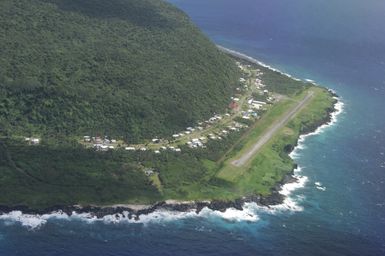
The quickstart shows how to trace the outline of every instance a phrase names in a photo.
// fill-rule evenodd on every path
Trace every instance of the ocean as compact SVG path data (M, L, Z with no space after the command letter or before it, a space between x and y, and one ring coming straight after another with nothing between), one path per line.
M224 213L204 211L200 214L179 214L160 212L142 218L140 222L117 221L113 218L97 221L79 216L68 218L62 215L38 217L15 214L0 217L0 255L83 255L376 255L385 255L385 14L385 2L381 0L337 0L333 1L309 0L170 0L176 5L188 13L194 22L216 43L246 54L282 71L302 79L311 79L336 91L341 101L339 114L335 116L332 124L324 127L311 135L302 137L299 145L291 155L300 166L296 171L301 183L285 186L283 192L289 196L284 205L269 209L249 204L244 211L229 210Z

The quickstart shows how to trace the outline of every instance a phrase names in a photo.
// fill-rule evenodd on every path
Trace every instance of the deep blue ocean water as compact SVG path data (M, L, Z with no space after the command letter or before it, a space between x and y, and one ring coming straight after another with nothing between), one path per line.
M39 228L32 230L10 220L0 220L0 255L208 255L385 255L385 4L383 0L336 0L332 1L316 0L171 0L178 6L187 12L195 23L216 43L245 53L283 71L304 79L312 79L337 91L344 104L344 110L336 124L315 136L308 137L297 152L296 160L302 168L301 174L309 178L304 188L296 190L292 196L304 210L297 212L284 211L272 214L263 211L257 212L259 220L254 222L227 220L216 216L187 218L170 221L161 220L145 224L131 224L125 223L111 224L100 222L90 224L80 220L50 220ZM327 189L323 191L317 189L313 182L319 182Z

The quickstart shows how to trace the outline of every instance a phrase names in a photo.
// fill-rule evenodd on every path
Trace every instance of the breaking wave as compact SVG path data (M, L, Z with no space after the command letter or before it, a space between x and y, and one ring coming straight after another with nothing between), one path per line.
M298 144L295 149L291 152L290 156L293 160L294 159L298 158L300 151L301 151L306 148L306 147L304 143L306 139L306 138L317 135L321 134L329 128L337 123L339 115L343 112L344 108L344 103L338 98L334 98L338 101L337 102L334 106L335 110L332 114L331 112L331 117L330 122L327 123L319 127L313 132L306 134L300 136L298 140Z
M86 223L102 222L107 224L124 223L135 223L148 224L152 223L173 221L191 218L219 218L231 222L257 222L260 218L259 213L268 213L275 214L279 212L285 212L289 211L293 212L302 211L302 207L298 205L298 198L291 198L290 196L293 191L304 186L307 181L306 176L295 175L297 182L283 185L280 193L287 196L282 204L273 206L261 206L255 203L245 203L242 210L238 210L230 207L223 212L204 207L198 214L193 210L185 212L170 211L161 209L145 215L133 216L138 218L129 218L129 211L118 214L107 215L102 218L98 218L90 213L86 213L78 214L74 212L70 216L63 212L56 212L40 215L36 214L24 214L20 211L13 211L7 214L0 215L0 220L9 225L17 223L29 229L38 229L50 221L61 220L80 220Z

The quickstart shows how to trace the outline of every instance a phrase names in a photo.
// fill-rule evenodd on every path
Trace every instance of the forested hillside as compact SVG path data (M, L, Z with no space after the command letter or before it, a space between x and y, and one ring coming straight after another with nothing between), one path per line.
M0 8L0 135L10 135L54 137L62 135L73 135L96 134L120 137L132 142L155 136L167 136L195 122L206 118L216 111L222 111L227 104L237 82L237 70L232 61L222 53L193 25L185 14L169 4L158 0L1 0Z

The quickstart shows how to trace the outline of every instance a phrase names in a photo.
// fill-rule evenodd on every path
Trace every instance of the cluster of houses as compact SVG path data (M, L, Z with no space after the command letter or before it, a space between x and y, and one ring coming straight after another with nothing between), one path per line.
M230 117L230 114L227 113L223 115L216 114L207 120L203 122L199 122L197 126L193 127L188 127L185 129L187 130L180 133L173 134L172 137L174 139L179 139L187 135L191 135L193 132L198 131L202 131L206 128L215 123L221 120L225 117Z
M247 111L242 111L242 118L248 120L254 118L259 118L258 113L257 111L263 109L266 104L266 102L258 101L252 98L247 101L248 105L248 107Z
M25 141L31 145L36 145L40 144L40 140L39 138L29 137L25 137Z
M226 127L228 128L220 131L208 134L207 138L203 136L199 138L194 138L188 141L187 144L190 148L203 148L207 147L205 145L208 141L209 140L220 140L224 137L225 137L232 132L235 132L247 127L247 125L236 122L233 122L233 124Z
M208 134L208 136L203 136L199 138L193 138L185 143L191 148L206 148L205 144L210 140L220 140L227 135L232 132L238 131L243 128L248 126L234 121L231 125L227 126L227 128L220 131ZM181 152L182 150L180 148L172 146L166 146L169 142L166 140L156 138L152 139L152 144L160 144L165 145L155 149L151 149L145 146L129 145L123 148L127 151L144 151L153 150L154 154L159 154L163 151ZM213 116L206 121L197 123L197 126L191 127L187 127L185 131L180 133L174 134L171 136L175 139L179 139L185 136L193 134L196 131L203 131L204 127L208 127L212 124L221 120L225 117L230 117L229 113L222 115L217 114ZM107 136L103 138L99 137L83 136L84 142L88 143L92 143L94 149L101 151L106 151L115 149L117 141L113 139L109 139ZM234 98L235 102L240 99Z
M147 168L143 170L146 176L150 176L155 174L156 170L153 168Z
M144 152L148 150L148 148L144 147L145 146L139 147L128 146L124 148L126 149L124 150L129 151L140 151Z
M110 139L106 136L103 138L97 136L95 137L87 136L83 136L83 141L87 143L92 143L94 149L95 149L98 151L106 151L115 149L115 146L112 144L116 144L118 142L114 139Z
M258 68L256 71L257 78L255 80L254 84L256 88L261 90L261 94L267 95L270 92L266 89L263 89L267 86L264 84L263 84L262 80L260 78L261 74L262 76L263 74Z
M269 92L267 89L262 89L266 87L266 86L262 81L260 77L263 75L263 72L262 72L258 69L255 70L256 74L255 73L256 77L254 81L254 86L258 89L264 90L260 92L266 94ZM241 77L239 80L239 81L242 85L243 83L244 89L248 89L248 85L246 83L247 80L245 78ZM239 66L241 70L244 70L245 68L239 62L238 66ZM250 67L250 65L247 65L247 67ZM238 88L237 89L238 91Z
M208 124L212 124L219 121L223 119L223 117L221 115L217 114L212 117L208 119L210 120L204 121Z
M187 130L180 133L174 134L171 136L175 139L181 138L186 135L189 135L195 131L198 130L202 131L204 128L202 126L199 126L195 127L188 127L185 129ZM203 123L201 122L197 125L203 125Z
M173 146L163 146L156 150L154 150L155 155L156 154L160 154L162 150L163 151L167 151L167 150L175 152L181 152L181 149ZM137 148L132 146L129 146L125 147L125 150L130 151L141 151L143 152L149 150L148 148L144 147L139 147Z
M206 137L203 137L199 138L195 138L190 141L187 142L187 145L191 148L199 148L197 147L205 148L205 147L204 143L205 144L207 140Z
M237 65L240 70L244 71L246 68L244 67L251 68L251 65L243 65L239 62L236 62Z

